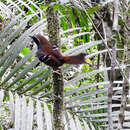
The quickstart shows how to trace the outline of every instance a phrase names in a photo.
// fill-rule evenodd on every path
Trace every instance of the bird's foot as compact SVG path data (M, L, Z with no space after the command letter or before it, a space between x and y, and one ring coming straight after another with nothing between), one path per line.
M52 72L55 73L59 75L61 75L61 70L58 69Z

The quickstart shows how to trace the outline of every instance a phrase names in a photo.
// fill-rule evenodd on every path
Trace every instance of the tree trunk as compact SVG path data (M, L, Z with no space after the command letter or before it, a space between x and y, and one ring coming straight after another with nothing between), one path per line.
M53 94L54 98L53 113L53 130L64 130L63 116L64 112L64 107L63 96L64 88L63 77L61 69L58 69L58 73L53 73ZM47 22L48 26L48 32L49 40L51 44L54 44L60 47L60 43L59 30L59 21L57 16L57 12L53 10L54 9L50 6L51 2L56 2L53 0L46 0L45 2L48 7L46 11Z

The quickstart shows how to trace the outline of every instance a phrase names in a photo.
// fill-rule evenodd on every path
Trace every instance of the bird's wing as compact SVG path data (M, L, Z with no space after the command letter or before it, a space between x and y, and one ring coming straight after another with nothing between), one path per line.
M56 57L57 59L62 60L63 60L63 58L62 53L61 53L59 48L57 47L58 48L53 48L52 51L52 55Z
M61 62L60 64L60 60L57 59L54 55L48 54L44 52L41 51L40 53L38 50L37 55L39 59L39 60L52 67L55 66L60 66Z

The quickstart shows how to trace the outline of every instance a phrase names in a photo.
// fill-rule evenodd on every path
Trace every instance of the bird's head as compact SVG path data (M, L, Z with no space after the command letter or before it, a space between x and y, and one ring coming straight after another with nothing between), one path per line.
M28 36L31 37L33 40L37 45L38 49L44 49L45 46L52 46L50 45L49 44L49 43L47 39L43 36L40 34L36 34L32 36Z
M33 40L37 45L38 47L40 45L40 41L37 37L37 35L32 35L34 36L28 36L33 39Z

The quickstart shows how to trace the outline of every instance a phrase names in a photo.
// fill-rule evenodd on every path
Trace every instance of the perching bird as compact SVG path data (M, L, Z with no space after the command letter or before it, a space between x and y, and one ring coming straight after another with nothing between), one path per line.
M36 34L38 35L30 36L34 41L37 44L38 50L36 54L37 54L37 56L41 62L43 62L47 65L53 68L53 70L57 70L59 66L61 66L66 63L67 64L81 64L85 63L85 58L86 54L85 53L81 53L77 55L73 56L66 56L62 55L59 48L55 45L50 44L48 40L43 36L40 34Z

